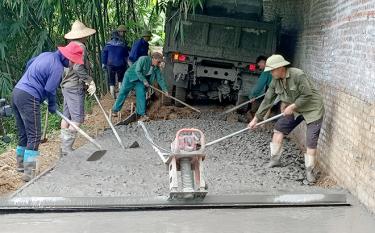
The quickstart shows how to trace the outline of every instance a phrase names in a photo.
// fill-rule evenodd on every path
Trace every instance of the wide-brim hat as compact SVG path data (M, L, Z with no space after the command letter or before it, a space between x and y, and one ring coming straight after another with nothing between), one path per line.
M84 64L83 57L83 51L82 47L78 44L74 42L70 42L69 44L64 47L58 47L58 49L64 57L65 57L72 62L78 64Z
M291 63L284 59L285 58L281 55L276 54L271 56L267 59L266 64L264 71L271 71L280 67L283 67L288 65Z
M96 33L96 30L85 26L83 23L78 20L76 20L73 24L71 30L71 31L66 34L65 34L64 38L69 40L78 39L84 38L92 35Z
M151 31L147 30L144 30L142 33L142 37L152 37L152 35Z
M119 25L117 29L118 32L125 32L126 30L126 29L125 25Z

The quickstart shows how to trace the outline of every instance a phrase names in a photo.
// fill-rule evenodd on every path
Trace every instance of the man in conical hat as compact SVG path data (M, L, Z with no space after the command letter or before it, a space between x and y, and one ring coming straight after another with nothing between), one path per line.
M96 92L96 87L90 72L90 65L85 44L87 41L88 37L96 33L96 30L91 28L86 27L83 23L77 20L73 24L70 32L69 32L63 37L79 45L83 50L83 54L84 64L76 64L69 68L61 83L62 93L64 97L64 105L63 114L78 126L84 122L84 109L85 89L91 96ZM61 121L61 156L64 156L73 151L73 145L77 133L75 129L64 120Z

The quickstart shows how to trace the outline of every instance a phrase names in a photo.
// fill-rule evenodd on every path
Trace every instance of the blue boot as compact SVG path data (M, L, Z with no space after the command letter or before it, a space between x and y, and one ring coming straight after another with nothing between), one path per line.
M16 159L17 165L16 170L19 172L23 172L24 170L23 161L24 157L25 147L19 146L17 146L16 149Z
M24 155L24 160L23 164L24 166L24 174L22 178L25 182L27 182L34 178L36 173L36 162L37 158L39 155L39 151L27 150L26 148Z

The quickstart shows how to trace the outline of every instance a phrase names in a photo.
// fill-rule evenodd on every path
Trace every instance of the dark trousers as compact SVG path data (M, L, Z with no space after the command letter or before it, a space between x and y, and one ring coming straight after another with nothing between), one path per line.
M38 99L24 91L19 89L15 88L12 94L12 102L18 133L19 140L18 145L24 147L28 150L38 150L41 138L41 124L40 103Z
M108 66L108 85L111 86L115 86L116 80L116 76L117 74L118 82L122 82L123 80L124 75L126 71L127 67L125 65L123 66Z

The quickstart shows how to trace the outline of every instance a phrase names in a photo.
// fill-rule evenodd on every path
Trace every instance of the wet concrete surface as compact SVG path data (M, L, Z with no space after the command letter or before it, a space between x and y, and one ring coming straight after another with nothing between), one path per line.
M0 232L5 233L27 232L31 233L56 232L90 232L94 233L129 232L265 232L286 232L290 233L310 232L373 233L375 228L375 218L366 211L352 196L348 194L352 206L332 207L261 208L247 209L222 209L108 212L56 213L2 214L0 218ZM97 139L108 152L101 160L87 163L86 159L96 148L88 143L69 156L61 159L55 169L18 194L19 197L41 196L92 197L155 197L168 195L168 174L165 166L144 137L142 129L134 125L118 127L119 133L127 146L131 145L135 140L140 144L140 148L122 150L118 145L112 133L107 131ZM305 173L302 153L294 142L289 140L284 141L285 149L282 160L282 167L269 169L264 168L269 158L269 143L272 135L270 129L259 129L235 137L206 149L205 172L209 195L280 193L347 193L338 187L327 189L303 184ZM168 149L178 129L194 127L203 130L208 142L245 127L244 123L230 123L205 117L199 119L186 119L148 122L146 126L155 142Z
M97 196L116 196L151 197L168 195L169 191L168 174L165 166L144 137L143 130L135 124L117 127L126 146L132 144L135 140L140 144L140 148L121 150L111 131L107 131L97 139L107 152L98 162L87 162L86 158L95 150L94 146L88 144L78 149L70 155L60 160L55 169L21 192L18 196L57 196L74 197ZM231 138L206 149L205 172L209 195L219 194L223 195L228 194L269 193L290 192L307 193L316 192L327 192L331 191L314 186L309 186L302 183L305 177L303 154L293 141L286 140L282 163L282 167L269 169L265 168L269 158L269 143L271 139L271 129L258 129ZM192 127L202 129L208 142L243 128L247 125L240 123L230 123L218 120L193 119L178 119L180 120L156 121L146 123L147 128L156 143L165 148L169 149L177 131L182 128L188 128ZM338 191L339 188L331 190Z
M34 233L55 232L53 233L77 232L100 233L135 232L139 233L148 232L159 233L177 232L186 233L231 232L278 233L282 232L295 233L307 232L312 233L373 233L375 228L375 220L360 208L356 207L312 207L308 208L290 208L234 209L188 210L156 211L114 212L61 213L23 214L2 215L0 219L1 233L19 233L23 232Z

